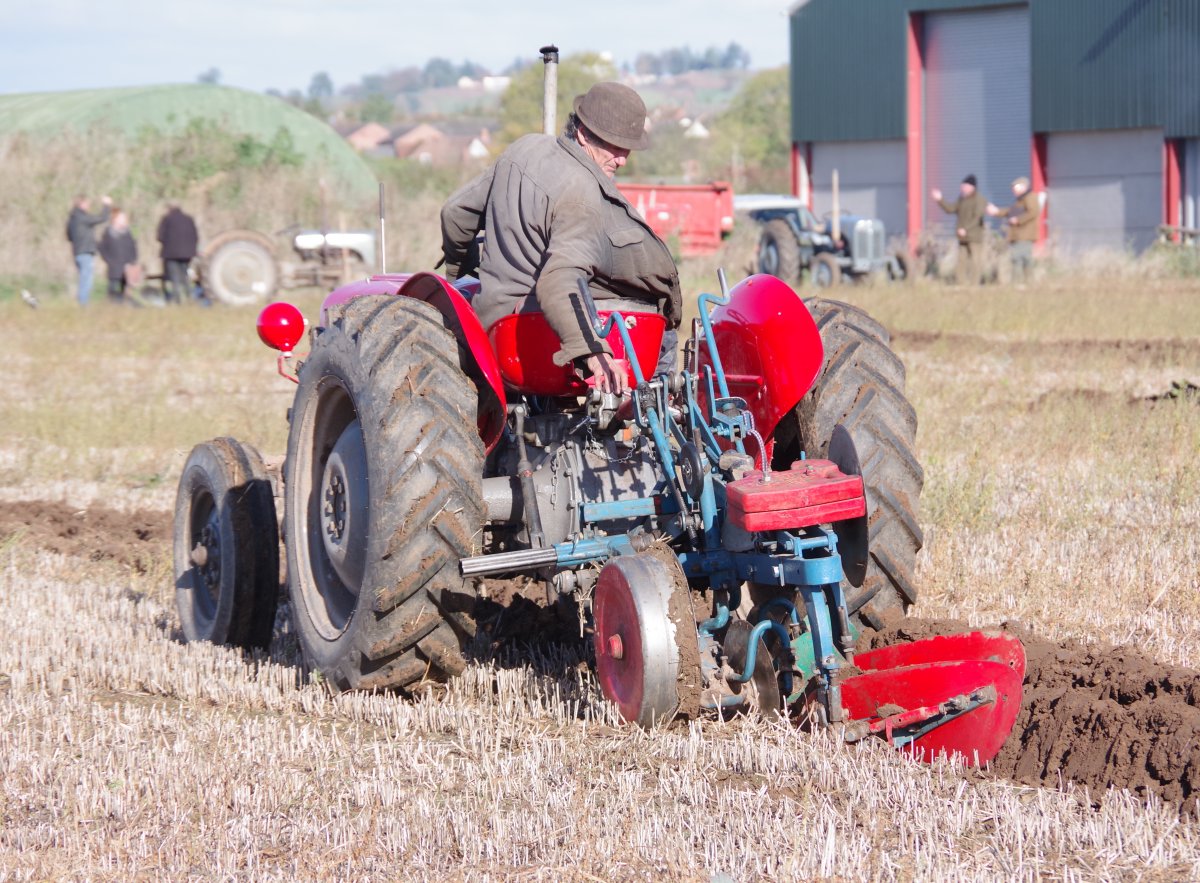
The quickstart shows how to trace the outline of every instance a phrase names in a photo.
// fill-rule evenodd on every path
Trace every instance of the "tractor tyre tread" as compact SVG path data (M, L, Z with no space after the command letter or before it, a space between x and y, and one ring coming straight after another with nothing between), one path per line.
M861 588L850 590L847 601L851 612L861 624L877 628L916 602L915 561L924 541L918 518L919 499L925 476L914 451L917 417L905 394L905 369L891 348L887 330L859 308L835 300L813 299L805 301L820 331L825 349L825 362L820 377L797 408L799 443L811 456L825 456L834 425L844 423L858 450L868 499L870 556L866 578Z
M372 488L383 487L382 495L372 496L367 563L358 601L346 630L354 632L334 663L316 666L339 689L407 688L419 680L444 680L460 673L465 665L462 648L474 637L473 598L458 570L459 559L475 553L484 517L481 486L484 452L476 426L477 391L462 369L461 349L436 308L408 297L364 296L329 310L328 325L314 336L314 347L337 345L352 350L368 389L351 391L363 430ZM295 446L289 441L289 462Z
M800 245L790 224L785 220L777 218L766 223L763 227L761 237L764 241L769 238L774 242L778 259L778 266L774 275L787 282L795 282L799 280L802 268L801 252Z

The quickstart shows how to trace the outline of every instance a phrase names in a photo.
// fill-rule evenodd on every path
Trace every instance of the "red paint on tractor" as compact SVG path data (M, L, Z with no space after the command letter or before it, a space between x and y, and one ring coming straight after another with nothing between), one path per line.
M488 335L497 358L500 375L508 386L525 395L572 396L585 394L592 381L579 378L572 365L555 365L552 356L561 349L561 341L542 313L524 313L505 316L489 328ZM652 375L659 359L659 353L666 325L665 319L656 313L622 313L643 374L648 378ZM625 357L625 349L618 331L614 328L606 339L617 361L624 367L631 386L635 385L631 367ZM613 311L599 310L601 321L606 321Z
M771 481L763 482L761 473L754 473L727 485L728 516L737 527L750 532L794 529L862 517L867 513L862 476L843 474L835 463L827 460L802 460L794 463L789 471L771 471Z
M854 664L864 672L842 682L842 704L850 720L866 722L868 731L884 733L891 742L897 729L907 725L938 724L904 748L917 759L929 761L939 756L958 754L970 765L986 764L998 754L1013 726L1020 709L1026 657L1020 641L1009 633L972 632L889 646L855 656ZM954 716L956 705L981 701L977 708Z
M812 386L823 366L824 352L819 330L800 297L784 282L773 276L754 275L737 284L730 291L730 303L715 308L711 318L717 349L728 380L730 394L746 399L757 429L764 439L770 438L783 416L791 412ZM698 362L701 370L710 363L706 347L700 345ZM758 452L749 450L755 443L750 439L748 451L757 457ZM701 397L706 398L706 391L701 383Z
M683 256L711 254L719 249L723 240L732 231L734 222L733 191L729 183L721 181L698 185L659 185L619 182L617 187L655 233L664 241L676 236Z

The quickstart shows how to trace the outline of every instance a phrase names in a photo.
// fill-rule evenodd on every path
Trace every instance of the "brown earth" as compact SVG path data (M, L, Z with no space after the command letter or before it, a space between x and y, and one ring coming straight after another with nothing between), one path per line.
M125 513L97 506L79 509L60 502L29 501L25 502L0 502L0 546L15 543L92 561L111 561L144 574L169 555L172 527L172 513L143 511Z
M1056 643L1032 634L1018 624L1003 625L1024 643L1027 660L1022 706L1012 734L991 766L991 773L1025 784L1055 788L1067 780L1087 787L1095 800L1110 787L1127 789L1144 800L1151 794L1189 814L1197 812L1200 784L1200 672L1156 663L1131 648L1067 641ZM909 619L885 631L864 633L859 646L866 648L971 630L963 622Z

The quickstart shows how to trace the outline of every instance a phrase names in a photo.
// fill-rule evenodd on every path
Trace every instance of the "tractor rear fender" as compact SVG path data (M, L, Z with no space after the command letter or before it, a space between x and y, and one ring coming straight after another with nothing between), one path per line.
M466 357L463 369L476 385L479 393L478 430L489 453L502 436L506 418L506 397L496 358L486 333L466 296L442 277L433 273L423 272L415 274L398 274L378 275L339 287L326 297L321 308L320 320L322 328L327 324L327 309L365 295L396 295L409 297L426 302L438 310L445 317L446 326L456 337Z
M745 399L755 419L755 427L768 443L781 419L795 408L814 383L822 367L824 355L820 332L801 298L783 281L773 276L758 274L747 278L732 288L729 303L715 308L711 317L714 337L731 394ZM706 347L700 346L700 366L709 363Z

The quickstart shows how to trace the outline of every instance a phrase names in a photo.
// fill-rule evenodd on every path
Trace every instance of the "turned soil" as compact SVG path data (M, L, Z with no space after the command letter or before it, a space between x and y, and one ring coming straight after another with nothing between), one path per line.
M1124 788L1143 798L1153 795L1189 814L1196 812L1200 785L1200 672L1157 664L1129 647L1047 641L1013 623L1002 627L1018 635L1025 647L1027 663L1021 710L1012 734L991 766L991 773L1025 784L1056 787L1067 781L1086 786L1095 800L1108 788ZM872 647L971 630L963 622L908 619L883 632L865 634L859 645Z
M166 512L140 512L126 513L96 506L80 510L63 503L46 501L0 502L0 546L14 543L93 561L112 561L141 573L149 571L156 561L164 561L169 554L173 516Z
M1067 781L1086 786L1095 800L1110 788L1124 788L1143 798L1153 795L1189 814L1196 813L1200 799L1200 672L1158 664L1129 647L1048 641L1012 623L1001 626L1019 636L1025 647L1027 663L1021 710L1011 736L991 766L992 774L1029 785L1056 787ZM123 513L97 506L80 510L59 502L0 502L0 546L16 543L93 561L110 561L143 573L170 557L171 515L164 512ZM531 587L498 584L498 597L492 599L494 622L485 622L494 637L503 638L510 631L528 634L524 617L536 617L543 627L553 620L563 635L578 628L577 620L522 597ZM908 618L880 632L869 631L860 638L860 649L971 630L961 621Z

